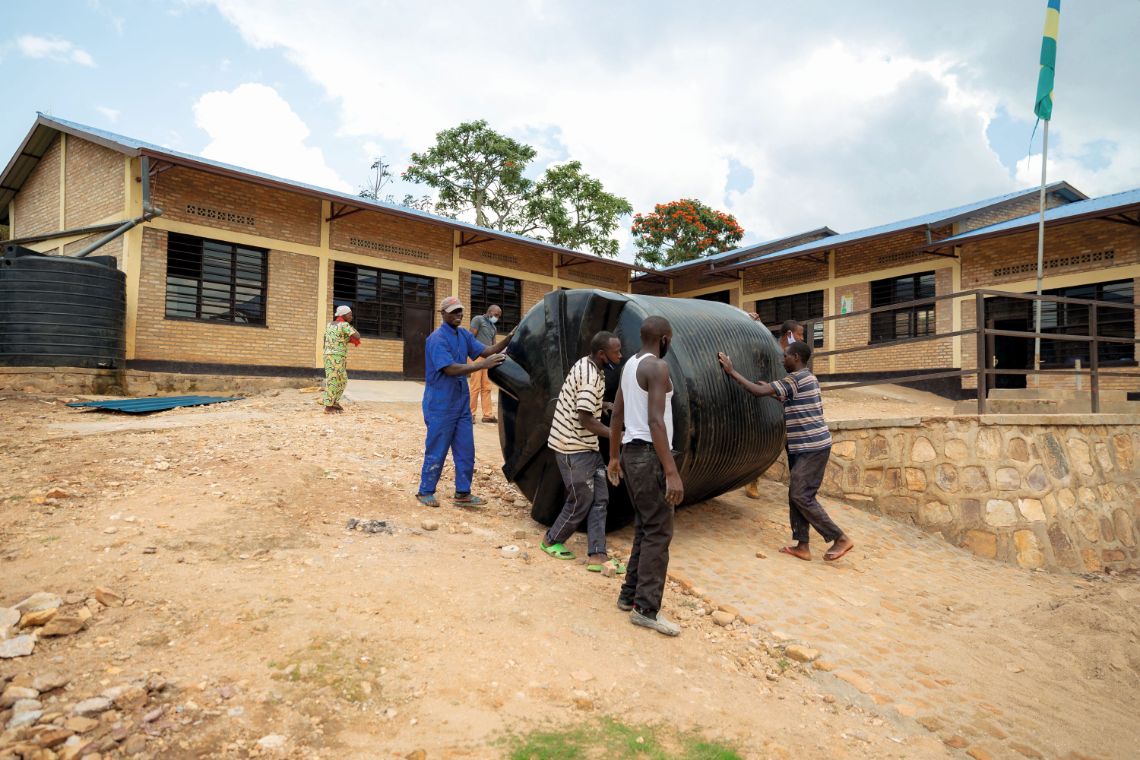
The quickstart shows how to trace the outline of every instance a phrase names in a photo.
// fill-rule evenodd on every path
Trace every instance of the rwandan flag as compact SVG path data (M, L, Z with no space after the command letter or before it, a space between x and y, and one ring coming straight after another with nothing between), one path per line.
M1053 95L1060 7L1060 0L1048 0L1040 58L1040 70L1034 111L1038 118L1046 121L1050 120L1053 106Z

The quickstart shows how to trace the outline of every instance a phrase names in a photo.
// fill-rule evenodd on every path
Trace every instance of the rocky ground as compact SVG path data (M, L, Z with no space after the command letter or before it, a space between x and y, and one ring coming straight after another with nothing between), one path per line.
M851 651L885 646L890 636L863 642L858 621L883 634L883 619L856 604L828 637L754 590L743 563L775 562L776 534L757 544L764 528L732 532L733 520L783 522L781 493L756 503L735 494L686 510L665 610L685 628L676 640L634 627L614 606L619 581L586 572L581 561L559 562L535 550L541 527L530 521L525 501L502 479L495 427L477 425L477 490L491 501L481 510L424 509L413 501L423 426L416 403L358 402L336 418L321 414L311 394L286 389L212 407L175 410L142 418L70 409L57 397L7 393L0 401L0 450L7 465L0 496L0 758L332 757L503 758L530 732L586 725L608 717L627 725L660 726L733 748L743 757L996 757L1132 757L1139 733L1118 711L1140 697L1136 582L1127 578L1087 583L1089 588L976 560L948 547L932 548L929 585L938 588L943 552L972 567L970 581L985 583L988 571L1022 574L1001 587L1004 607L1079 649L1083 669L1037 667L1033 641L1022 641L1016 658L1052 693L1043 709L1062 713L1070 703L1106 717L1104 728L1064 741L999 741L953 719L923 720L939 703L878 694L907 686L884 675L897 665L880 653L883 688L859 688L881 676ZM995 646L970 652L970 638L928 630L922 647L947 647L934 664L957 657L980 670L1009 668ZM1005 723L1050 720L1021 703L976 695L990 683L955 695L1002 710ZM854 572L812 578L854 598L891 579ZM849 516L866 545L893 528L855 512ZM799 564L765 565L793 588ZM909 534L891 532L920 556L928 546ZM614 553L628 552L629 530L611 536ZM1020 642L1003 636L1004 652Z

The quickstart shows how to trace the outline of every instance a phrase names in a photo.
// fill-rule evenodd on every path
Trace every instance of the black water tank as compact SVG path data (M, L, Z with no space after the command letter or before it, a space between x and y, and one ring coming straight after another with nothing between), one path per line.
M499 431L506 477L517 485L531 502L533 518L549 526L556 518L564 501L564 488L553 454L546 444L558 393L570 366L587 353L590 340L598 330L610 330L621 339L623 357L632 357L640 348L639 326L646 317L659 314L669 320L675 334L666 358L673 382L674 445L685 490L684 505L700 502L737 488L757 477L775 461L784 445L783 409L778 401L750 396L721 370L716 357L718 350L728 353L741 373L753 379L773 380L784 375L781 351L769 331L735 307L706 301L622 294L596 290L570 290L550 293L524 317L507 351L509 360L489 373L500 389ZM619 527L632 521L632 510L624 486L610 487L609 528ZM603 455L608 457L608 445L603 441Z
M0 262L0 366L40 366L119 369L125 366L125 274L117 269L115 258L107 256L80 259L64 256L49 256L9 243Z

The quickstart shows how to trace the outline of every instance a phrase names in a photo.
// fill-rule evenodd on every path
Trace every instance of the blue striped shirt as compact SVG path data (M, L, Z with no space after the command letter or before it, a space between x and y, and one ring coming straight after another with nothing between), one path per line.
M787 448L789 452L796 453L825 450L831 446L832 441L829 429L824 419L820 388L817 379L807 368L789 374L782 379L771 383L777 399L783 402L785 410Z

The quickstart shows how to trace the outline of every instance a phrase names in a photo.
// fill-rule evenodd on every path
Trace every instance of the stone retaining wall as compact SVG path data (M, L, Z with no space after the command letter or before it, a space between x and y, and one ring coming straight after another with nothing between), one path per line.
M1137 544L1140 529L1140 419L1135 415L997 415L987 416L869 421L842 421L831 423L834 441L831 460L820 492L858 507L914 523L975 554L1033 568L1042 567L1086 571L1140 567ZM784 457L766 475L776 479L786 479Z

